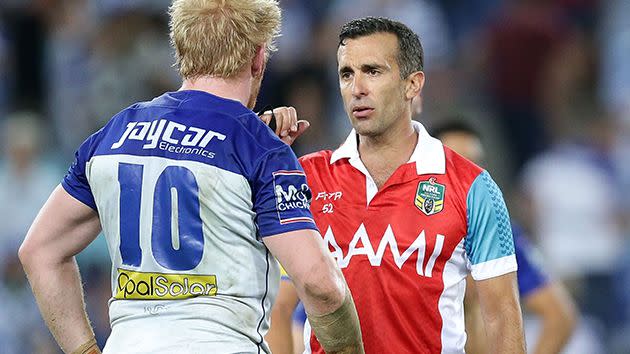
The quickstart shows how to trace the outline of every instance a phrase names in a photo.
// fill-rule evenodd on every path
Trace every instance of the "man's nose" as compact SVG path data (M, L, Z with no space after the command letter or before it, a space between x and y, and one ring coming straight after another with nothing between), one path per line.
M353 96L358 97L362 97L367 95L368 93L368 89L365 80L364 76L359 74L354 76L352 84L352 92Z

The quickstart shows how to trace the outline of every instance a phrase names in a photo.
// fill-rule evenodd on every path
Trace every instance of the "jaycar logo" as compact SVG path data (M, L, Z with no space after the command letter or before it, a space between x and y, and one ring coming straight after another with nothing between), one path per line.
M150 122L129 122L124 133L118 141L111 146L112 151L122 147L126 141L131 140L146 141L142 149L153 149L157 148L174 153L182 153L199 155L210 158L214 158L214 153L204 149L214 139L221 141L226 140L226 135L214 131L186 125L163 119Z
M301 171L277 171L273 173L274 190L276 199L276 206L278 213L280 223L283 224L294 222L312 221L309 210L312 193L306 182L306 175Z

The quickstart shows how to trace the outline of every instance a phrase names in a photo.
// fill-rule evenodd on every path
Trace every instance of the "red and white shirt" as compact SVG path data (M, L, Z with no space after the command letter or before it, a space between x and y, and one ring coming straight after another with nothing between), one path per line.
M465 337L463 303L466 276L470 271L474 279L481 280L516 271L517 267L508 213L501 193L487 172L454 152L429 135L420 123L412 122L420 137L409 162L400 166L379 190L359 157L356 134L353 130L345 142L337 151L321 151L300 158L313 194L311 210L324 239L340 266L353 295L360 320L366 353L412 353L417 354L464 353ZM305 331L306 353L324 353L307 323Z

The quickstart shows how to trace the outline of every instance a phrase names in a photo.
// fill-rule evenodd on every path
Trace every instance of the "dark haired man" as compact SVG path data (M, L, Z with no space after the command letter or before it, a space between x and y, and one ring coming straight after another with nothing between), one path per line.
M322 151L300 158L313 194L311 210L325 241L342 269L355 301L363 333L366 353L464 353L465 341L463 302L467 274L471 273L476 286L492 353L526 353L515 277L516 263L508 213L500 191L487 172L458 155L428 134L422 125L412 120L411 103L424 86L423 53L418 36L402 23L383 18L362 18L348 23L342 27L337 55L340 90L346 112L354 129L341 147L334 151ZM305 332L307 353L323 353L307 322Z

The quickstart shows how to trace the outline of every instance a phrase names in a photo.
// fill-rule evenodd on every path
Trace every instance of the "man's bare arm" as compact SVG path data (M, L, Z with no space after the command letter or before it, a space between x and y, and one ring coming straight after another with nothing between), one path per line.
M550 283L540 288L524 298L524 303L527 308L536 314L541 321L542 327L539 332L538 339L534 347L534 354L559 354L572 334L576 324L576 310L572 300L561 284L555 283Z
M87 317L79 272L74 256L95 239L101 228L97 213L71 196L59 185L53 192L34 221L19 251L19 256L32 288L42 315L51 332L65 353L100 353L94 340L94 334Z
M466 291L464 301L465 328L467 336L467 340L465 346L465 352L468 354L482 354L487 353L486 336L483 319L475 286L475 282L472 277L473 276L468 275L466 281Z
M306 229L263 238L265 244L282 265L293 282L299 297L303 303L311 326L321 345L327 353L363 353L363 348L361 332L355 307L349 290L341 272L317 231Z
M476 287L482 314L485 325L490 353L495 353L526 354L521 310L519 302L515 271L501 276L475 282Z
M299 301L298 295L292 281L288 280L282 280L280 284L278 295L272 309L271 316L271 326L265 338L267 341L271 350L275 354L294 354L294 346L292 330L292 317L293 313L296 308Z

